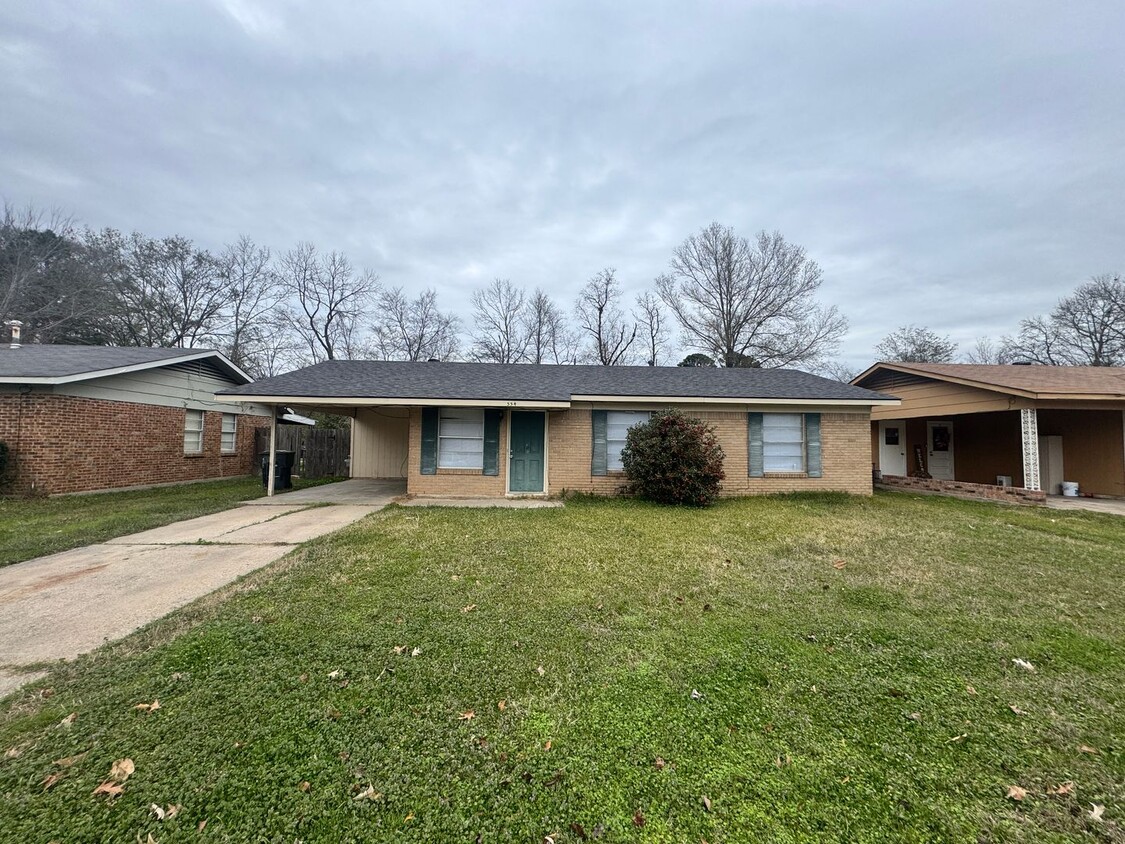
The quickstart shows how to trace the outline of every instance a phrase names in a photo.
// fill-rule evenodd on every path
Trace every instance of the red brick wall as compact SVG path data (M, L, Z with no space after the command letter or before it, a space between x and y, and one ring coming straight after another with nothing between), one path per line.
M247 475L255 471L254 427L270 424L267 417L238 415L237 452L221 455L221 412L206 412L204 422L204 450L198 455L183 454L184 409L141 404L31 393L0 395L0 437L12 451L13 492L24 494L53 494Z
M953 497L973 499L983 499L1022 504L1041 504L1046 502L1046 492L1038 490L1030 490L1018 487L1007 487L961 481L884 475L879 482L879 486L896 489L918 490L943 494Z

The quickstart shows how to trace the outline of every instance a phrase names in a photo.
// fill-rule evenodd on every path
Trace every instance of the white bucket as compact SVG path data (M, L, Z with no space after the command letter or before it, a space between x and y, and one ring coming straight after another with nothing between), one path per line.
M1068 497L1078 497L1079 484L1075 482L1062 481L1061 486L1061 491L1063 496Z

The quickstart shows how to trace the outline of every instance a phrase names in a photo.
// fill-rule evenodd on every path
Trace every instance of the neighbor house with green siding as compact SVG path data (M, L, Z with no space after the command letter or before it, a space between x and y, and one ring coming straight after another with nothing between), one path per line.
M869 425L873 406L898 404L892 397L795 370L574 366L438 362L331 361L220 392L218 400L272 404L344 414L352 419L351 475L357 477L405 479L408 493L421 496L505 497L555 495L570 491L613 494L625 483L620 456L627 430L660 409L674 407L713 426L726 455L723 494L734 495L826 489L868 495L872 490Z

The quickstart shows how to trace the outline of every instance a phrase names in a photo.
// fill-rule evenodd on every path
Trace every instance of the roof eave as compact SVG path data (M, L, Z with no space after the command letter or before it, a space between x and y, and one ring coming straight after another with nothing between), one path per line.
M211 350L176 356L153 361L59 376L0 376L0 383L6 384L49 385L59 385L84 381L156 368L173 364L213 358L237 380L241 378L243 384L254 381L249 375L220 352Z
M461 406L522 409L566 409L571 406L569 401L547 400L518 400L487 398L459 399L406 397L371 397L351 396L339 397L307 395L256 395L225 391L215 394L215 400L229 402L253 402L265 404L288 404L353 407L376 406L423 407Z
M996 384L976 379L965 378L936 372L920 367L912 367L908 364L880 362L873 365L849 382L855 386L861 386L860 382L879 369L884 369L947 382L989 391L1003 393L1031 399L1039 398L1041 394L1025 389Z

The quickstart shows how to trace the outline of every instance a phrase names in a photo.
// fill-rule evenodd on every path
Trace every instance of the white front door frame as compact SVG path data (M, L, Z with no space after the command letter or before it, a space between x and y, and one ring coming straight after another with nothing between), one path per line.
M955 441L953 421L945 419L927 420L927 451L928 455L927 470L932 478L940 480L955 480ZM934 441L934 430L939 427L945 427L949 434L945 449L935 452ZM935 455L938 459L935 466Z
M880 420L878 424L878 439L879 445L878 452L880 472L884 475L901 476L907 476L906 429L905 420ZM898 430L898 445L887 445L887 428Z

